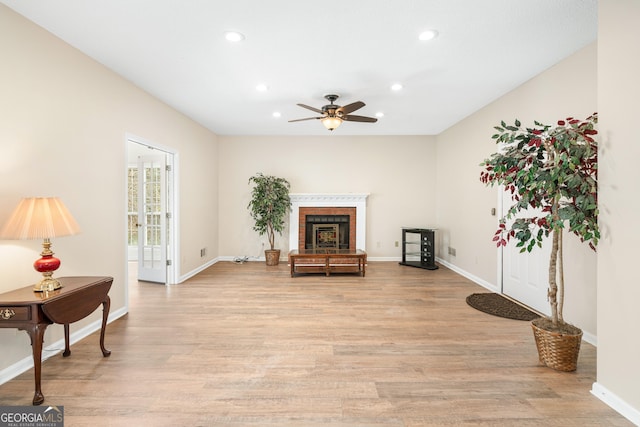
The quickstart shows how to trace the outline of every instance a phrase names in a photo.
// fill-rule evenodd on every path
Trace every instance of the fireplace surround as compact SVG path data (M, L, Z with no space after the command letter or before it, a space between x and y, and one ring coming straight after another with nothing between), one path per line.
M289 249L305 249L305 234L303 229L306 215L350 215L349 246L353 249L365 250L366 246L366 201L369 194L359 193L327 194L323 193L311 194L307 193L291 193L290 197L292 205L290 217L289 244Z

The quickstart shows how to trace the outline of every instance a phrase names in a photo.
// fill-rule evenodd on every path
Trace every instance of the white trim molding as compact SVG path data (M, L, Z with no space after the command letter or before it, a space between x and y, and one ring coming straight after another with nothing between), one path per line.
M625 401L600 384L596 382L592 384L591 393L610 407L619 413L633 423L640 426L640 412Z
M369 193L344 193L340 194L310 193L290 193L291 205L289 236L289 248L292 249L298 248L299 226L299 207L356 207L356 248L366 250L366 203Z

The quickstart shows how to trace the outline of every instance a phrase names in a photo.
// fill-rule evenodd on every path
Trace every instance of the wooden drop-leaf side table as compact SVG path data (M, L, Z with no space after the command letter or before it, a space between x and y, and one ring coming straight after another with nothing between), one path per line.
M33 404L38 405L44 401L44 396L41 389L41 365L44 334L48 325L55 323L64 325L65 345L64 357L68 357L70 353L69 342L69 324L80 320L91 314L102 304L103 308L102 324L100 338L100 345L103 356L108 357L111 352L105 348L104 343L105 331L110 305L109 291L113 281L113 277L65 277L57 279L63 287L53 291L34 292L33 285L0 294L0 328L15 328L26 331L30 335L34 365L35 389Z

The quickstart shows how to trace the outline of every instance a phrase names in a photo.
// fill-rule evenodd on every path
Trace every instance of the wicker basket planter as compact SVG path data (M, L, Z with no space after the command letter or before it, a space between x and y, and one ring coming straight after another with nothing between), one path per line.
M577 363L582 337L582 331L577 327L570 325L565 325L568 330L567 332L555 332L547 330L543 326L544 321L549 322L547 318L540 318L531 322L539 357L541 363L555 370L569 372L577 370Z
M269 249L265 250L265 255L266 265L269 266L274 266L279 265L280 253L282 252L278 249Z

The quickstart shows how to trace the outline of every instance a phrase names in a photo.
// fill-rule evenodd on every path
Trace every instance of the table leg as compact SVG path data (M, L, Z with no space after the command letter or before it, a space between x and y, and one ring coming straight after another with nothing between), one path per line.
M68 324L64 324L64 329L65 345L65 349L63 353L63 357L67 357L71 354L70 350L69 335L69 324L67 323Z
M35 390L32 405L40 405L44 400L44 396L41 389L41 375L42 353L43 339L47 324L33 324L23 329L28 333L31 341L34 366L34 370Z
M325 271L327 278L330 274L330 257L328 256L326 256L325 261Z
M295 263L295 258L294 256L290 256L290 273L291 277L294 277Z
M106 349L104 343L105 334L108 317L110 306L110 297L107 295L105 300L103 302L103 315L101 331L100 336L100 346L104 357L110 357L111 351Z

